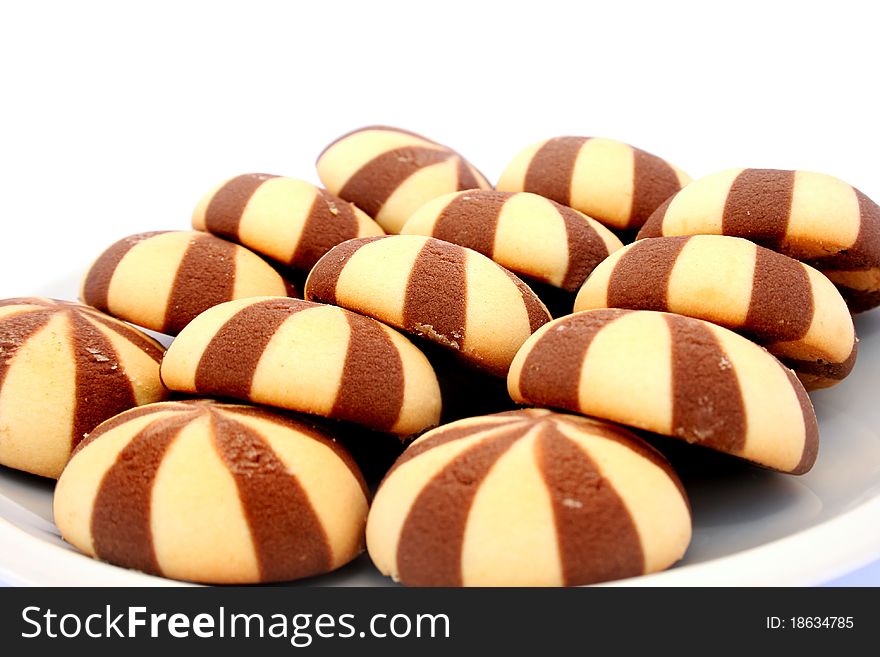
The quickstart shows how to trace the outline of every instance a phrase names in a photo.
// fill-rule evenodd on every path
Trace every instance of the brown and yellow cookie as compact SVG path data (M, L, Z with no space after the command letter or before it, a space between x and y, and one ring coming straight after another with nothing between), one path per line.
M337 305L371 317L439 344L459 354L463 361L499 376L505 376L515 353L528 336L550 319L546 308L530 289L513 274L476 251L436 239L412 234L352 240L334 248L315 265L306 282L305 294L308 299Z
M158 332L175 335L199 313L222 302L256 296L281 295L295 295L296 291L268 264L255 254L243 247L202 232L188 231L163 231L137 234L118 241L103 252L91 266L83 278L80 296L85 303L119 318Z
M124 413L102 424L81 444L59 480L54 497L55 521L64 539L86 554L117 565L175 579L222 584L242 584L291 580L329 572L350 561L363 550L363 535L369 500L362 476L348 453L328 434L300 420L259 408L200 401L157 403Z
M557 137L534 144L521 151L506 167L497 185L499 191L532 192L583 212L609 227L621 230L637 230L658 206L690 181L689 176L666 160L621 142L604 138L572 137Z
M730 169L696 180L657 209L639 233L638 238L701 234L718 234L746 238L768 248L805 262L822 272L835 283L853 312L860 312L880 305L880 207L857 189L834 177L816 172L764 169Z
M127 324L81 304L42 298L14 298L0 301L0 464L46 477L57 478L75 446L102 421L130 408L164 399L167 394L159 378L159 366L164 350L160 344Z
M400 233L430 236L478 251L516 274L569 291L576 291L594 268L611 253L622 247L620 240L600 223L577 211L536 194L500 192L488 190L472 190L448 194L430 201L416 211L403 227Z
M803 387L795 375L761 347L731 331L705 321L663 312L616 309L603 309L579 312L547 324L526 342L513 361L507 382L511 397L517 402L566 409L703 445L782 472L801 475L811 469L818 451L818 428L813 408Z
M295 269L307 271L332 247L348 239L385 234L381 227L355 206L307 182L291 178L262 174L244 174L225 181L202 198L195 209L192 218L193 227L241 244L258 253Z
M370 126L346 134L327 146L317 160L318 176L330 192L356 205L376 220L386 232L397 233L412 213L430 199L454 191L479 188L492 189L483 175L460 155L451 149L411 132L385 126Z
M380 572L410 586L546 586L579 585L645 574L665 569L683 557L692 535L688 500L676 474L661 455L626 429L609 423L534 408L472 418L439 427L416 440L395 463L377 491L367 522L367 550Z
M219 304L198 316L175 339L162 362L161 375L167 388L180 392L239 399L361 424L372 429L407 436L437 425L441 408L440 392L435 373L425 356L399 333L377 321L339 308L284 297L258 297Z
M845 302L833 284L821 273L805 264L740 238L711 235L645 238L615 253L597 267L578 294L574 309L578 311L600 308L623 308L672 312L713 322L743 334L762 345L795 371L808 390L835 385L851 372L856 356L856 338L851 316Z

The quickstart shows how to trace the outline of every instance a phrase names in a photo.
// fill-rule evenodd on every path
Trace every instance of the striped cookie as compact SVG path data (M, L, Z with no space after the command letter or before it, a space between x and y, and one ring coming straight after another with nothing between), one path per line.
M618 141L602 138L574 137L557 137L534 144L517 154L503 172L497 186L499 191L532 192L583 212L609 227L624 230L638 229L658 206L690 181L690 177L672 164L656 156Z
M293 295L297 292L267 263L246 248L204 233L191 231L161 231L133 235L118 241L102 253L87 271L83 279L80 296L85 303L126 321L169 335L176 335L200 312L225 301L263 295Z
M700 235L645 239L623 248L598 266L580 291L575 302L575 311L603 308L623 308L672 312L709 321L741 333L762 345L796 372L808 390L834 385L848 375L855 363L856 339L852 319L845 302L832 283L823 275L809 266L743 239L723 236Z
M367 492L361 473L347 452L328 434L300 420L263 409L198 400L155 404L126 412L102 424L81 444L59 480L54 497L55 520L63 538L87 555L118 565L174 579L221 584L244 584L291 580L328 572L354 559L363 549L363 535L368 506Z
M318 176L330 192L356 205L376 220L387 233L398 233L411 214L426 202L438 196L455 191L480 188L492 189L483 175L455 151L414 133L395 128L380 126L369 126L344 135L326 147L317 160Z
M514 275L478 252L436 239L413 235L352 240L334 248L317 263L306 280L305 293L307 299L334 304L371 317L454 350L465 362L499 376L505 376L515 353L529 335L550 319L549 313L532 291Z
M655 212L639 233L638 238L700 234L720 234L747 238L763 246L808 263L829 277L837 286L853 312L860 312L880 305L880 207L857 189L834 177L814 172L761 169L730 169L699 179L677 194Z
M691 520L687 498L677 476L662 456L632 433L613 424L535 409L475 417L442 426L417 439L400 457L378 489L367 521L367 551L381 572L410 586L549 586L578 585L635 576L665 569L683 557L691 537Z
M162 400L167 395L159 377L159 366L164 350L160 344L126 324L82 304L43 298L14 298L0 301L0 464L46 477L58 478L74 447L104 419L133 407Z
M259 297L224 303L207 310L190 323L173 342L162 362L161 376L168 389L187 393L234 398L357 423L370 428L405 436L438 425L441 402L437 379L426 357L399 333L376 321L339 308L283 297Z
M764 349L726 329L701 320L662 312L603 309L577 313L551 322L533 335L516 355L508 377L508 390L515 401L570 410L704 445L779 471L794 474L806 473L813 465L818 449L818 428L812 405L797 377Z
M622 247L622 242L600 223L575 210L535 194L473 190L444 195L425 204L403 226L401 233L430 236L478 251L515 273L569 291L576 291L594 268L611 253Z
M384 235L382 228L355 206L309 183L296 179L265 174L244 174L226 181L203 197L195 208L192 219L192 227L241 244L262 255L298 270L307 271L333 246L349 239L367 236Z

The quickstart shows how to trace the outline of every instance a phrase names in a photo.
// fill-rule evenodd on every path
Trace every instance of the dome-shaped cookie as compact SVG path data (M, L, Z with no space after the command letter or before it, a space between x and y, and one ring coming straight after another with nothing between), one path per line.
M442 196L425 204L405 224L400 233L430 236L478 251L515 273L569 291L576 291L596 265L622 246L620 240L600 223L575 210L535 194L499 192L488 190L471 190Z
M725 328L697 319L662 312L606 309L580 312L554 321L542 328L524 344L511 366L507 385L512 398L517 402L565 409L697 443L782 472L801 474L812 468L818 449L818 428L811 402L797 377L764 349Z
M605 138L573 137L557 137L533 144L517 154L503 172L496 187L500 191L535 193L576 209L614 229L631 230L640 228L655 209L690 181L689 176L666 160L621 142Z
M318 176L330 192L353 203L372 217L386 232L397 233L412 213L432 198L455 191L478 188L491 189L490 185L482 174L455 151L413 133L395 128L380 126L370 126L346 134L327 146L317 160Z
M102 253L84 275L80 296L85 303L126 321L166 334L175 335L200 312L225 301L255 296L292 295L297 293L271 266L246 248L202 232L188 231L160 231L133 235L118 241Z
M47 477L57 478L75 446L100 423L110 417L135 406L165 399L166 392L159 378L159 365L164 350L160 344L127 324L81 304L42 298L14 298L0 301L0 464Z
M650 573L667 568L683 557L692 533L688 501L678 479L665 459L631 432L612 424L535 408L472 418L441 426L416 440L400 457L378 489L367 521L367 551L381 572L411 586L553 586L586 584Z
M162 362L161 374L166 387L179 392L234 398L357 423L367 427L406 436L437 425L441 406L438 381L426 357L402 335L377 321L333 306L280 297L259 297L220 304L199 315L175 339Z
M857 189L834 177L816 172L766 169L729 169L694 181L657 210L641 230L637 238L700 234L719 234L746 238L763 246L808 263L829 277L837 286L853 312L860 312L880 305L880 207Z
M361 474L348 453L327 433L297 419L260 408L200 401L157 403L124 413L99 426L81 445L60 477L54 496L55 521L64 539L86 554L114 564L170 578L208 583L241 584L291 580L328 572L350 561L363 550L363 533L368 507L367 493Z
M264 174L244 174L227 180L202 198L195 209L192 218L193 227L241 244L260 254L298 270L308 271L322 255L335 245L350 239L384 234L382 228L355 206L307 182L291 178Z
M743 334L763 346L794 370L809 390L839 383L852 370L856 355L856 339L852 319L845 302L832 283L818 271L798 261L739 238L709 235L644 239L623 248L598 266L579 292L574 307L575 311L603 308L621 308L667 311L710 321Z
M353 239L334 248L317 263L306 280L305 293L307 299L334 304L377 319L453 350L466 362L500 376L504 376L516 351L529 335L550 319L549 313L532 291L514 275L478 252L436 239L413 235Z

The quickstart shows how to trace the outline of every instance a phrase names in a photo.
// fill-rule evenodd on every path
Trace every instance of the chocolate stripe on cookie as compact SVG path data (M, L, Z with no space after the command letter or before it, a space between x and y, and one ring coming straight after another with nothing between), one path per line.
M139 243L145 240L168 231L152 231L124 238L115 243L102 253L89 270L82 289L83 301L87 304L106 312L108 311L108 294L113 275L117 267L126 254Z
M472 171L463 158L459 158L457 173L458 178L457 189L462 190L476 189L480 188L480 184Z
M151 498L156 475L161 462L171 443L192 417L189 413L156 420L140 430L119 453L114 463L104 475L94 501L91 522L91 532L95 552L100 559L153 574L162 574L155 554L151 526Z
M348 179L338 193L341 198L354 203L372 217L376 216L395 190L410 176L425 167L443 162L456 155L450 150L411 146L396 149L382 153L365 164Z
M588 138L574 137L561 137L548 140L534 155L528 165L523 186L523 191L533 192L565 205L570 205L571 185L572 177L577 159L581 148Z
M390 430L398 420L404 401L404 378L403 365L398 350L378 322L352 313L346 313L345 318L350 328L349 346L344 365L336 399L331 412L332 416L351 421L363 422L383 430Z
M304 224L299 242L289 262L290 266L309 271L323 255L337 244L358 237L358 221L351 206L325 191L319 189Z
M745 445L746 421L744 402L734 367L710 328L706 324L668 313L664 318L669 328L671 341L672 397L672 431L676 436L724 451L739 453Z
M493 254L498 221L503 207L512 194L499 192L484 191L479 194L479 203L466 193L457 195L444 207L433 228L432 233L436 238L475 250L491 258Z
M17 351L22 346L35 334L47 325L53 315L51 310L37 310L33 311L27 311L9 316L0 319L0 389L1 391L7 373L14 360Z
M611 307L664 311L668 309L668 288L673 268L681 251L690 237L672 237L650 242L636 242L623 254L614 266L609 279L607 294L607 304Z
M631 311L616 309L606 309L567 317L564 324L547 332L533 345L525 360L519 380L520 396L537 405L548 405L577 411L579 407L579 386L581 370L589 347L595 335L612 321Z
M375 236L362 238L337 245L333 248L332 252L321 258L311 271L307 284L309 299L329 304L336 304L336 289L339 277L342 271L354 253L368 243L384 238L386 236Z
M205 348L195 372L195 388L197 392L220 394L240 398L247 398L257 366L268 344L280 326L292 315L311 306L297 300L272 299L250 304L232 316L217 332ZM234 367L223 365L235 363Z
M722 217L722 234L746 238L768 248L778 248L785 238L792 204L795 176L795 172L769 169L745 169L735 179L727 195Z
M138 405L134 390L119 356L110 341L95 327L78 313L69 313L71 347L75 358L75 380L76 392L72 419L71 448L75 447L83 438L105 419Z
M408 279L403 307L403 324L406 329L422 335L439 336L447 346L461 349L465 339L465 327L467 315L467 253L461 247L435 239L427 239L414 263Z
M813 289L807 272L801 263L766 249L757 248L749 309L743 327L743 332L759 335L761 340L778 342L801 340L807 335L814 318Z
M647 238L660 237L664 235L663 228L663 223L666 213L675 197L671 196L654 211L639 231L636 239L641 240Z
M164 354L164 350L160 345L124 323L112 321L108 318L102 316L95 312L90 312L87 316L91 320L99 323L134 344L157 363L160 363Z
M819 433L816 415L809 397L792 370L779 363L795 392L802 412L805 433L804 446L801 458L797 466L789 472L793 474L802 474L808 472L814 464L818 453L819 441Z
M489 438L459 454L425 485L413 503L402 527L397 552L397 563L401 580L412 586L460 586L462 582L461 556L467 520L476 493L491 468L513 443L523 437L532 427L513 427L510 432ZM461 487L461 482L468 482L466 487ZM431 555L428 560L423 557L427 554Z
M576 291L597 265L609 255L608 247L596 231L585 221L583 216L576 211L566 206L554 203L554 206L561 217L566 231L568 250L568 263L566 273L561 286L565 290Z
M530 333L534 333L539 328L550 321L550 316L547 310L540 300L531 289L520 279L515 274L504 268L505 272L516 286L520 293L528 315L530 329Z
M163 332L175 335L195 316L209 308L232 299L235 280L236 245L228 242L212 239L208 236L198 235L193 238L182 258L170 291L164 322Z
M92 431L88 436L78 443L72 452L71 457L81 451L98 437L131 420L148 415L176 410L188 410L181 405L188 402L162 402L138 407L119 414L103 422L100 426L100 431Z
M589 583L625 577L634 572L644 572L645 564L640 537L627 507L616 492L612 483L604 478L585 451L559 431L551 422L543 424L537 438L536 453L538 467L547 487L554 515L564 585Z
M234 479L250 531L260 573L260 579L265 582L295 579L325 572L331 567L332 553L325 531L303 488L257 431L245 425L225 417L220 413L212 413L214 444Z
M236 177L227 182L213 195L205 212L205 229L216 235L232 239L237 239L241 219L245 209L252 196L264 182L277 176L269 174L245 174Z
M633 147L634 164L632 205L628 227L638 227L642 225L657 207L679 190L681 186L677 174L670 164L661 158Z
M859 231L855 242L847 254L864 267L868 268L880 266L880 207L863 193L854 188L855 193L858 200L860 220Z

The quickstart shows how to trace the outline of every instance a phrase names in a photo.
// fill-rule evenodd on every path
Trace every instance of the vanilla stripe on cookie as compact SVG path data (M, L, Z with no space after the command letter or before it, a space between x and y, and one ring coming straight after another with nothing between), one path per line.
M334 246L346 240L371 235L383 235L382 229L362 211L353 205L309 183L296 179L263 174L244 174L226 181L203 197L195 208L192 219L193 227L239 243L263 255L296 269L308 271L321 256Z
M363 549L363 531L367 510L367 493L363 478L349 455L330 436L301 421L263 409L202 401L154 404L121 415L98 428L75 454L57 486L54 516L64 538L85 553L115 564L173 578L212 583L252 583L290 580L326 572L348 562Z
M762 348L723 327L688 317L646 310L604 309L579 312L547 324L526 341L514 360L508 378L508 389L515 402L562 408L702 444L780 471L798 474L808 471L815 460L818 441L816 418L805 391L793 373Z
M502 174L496 189L512 192L532 192L583 212L606 225L618 229L638 229L656 208L691 180L686 174L663 159L631 146L611 139L578 137L558 137L530 146L519 153Z
M453 191L479 188L486 189L492 188L484 177L455 151L407 131L381 126L371 126L344 135L329 145L317 159L318 176L329 191L354 204L372 217L388 232L397 234L407 219L419 206L433 198Z
M177 337L162 364L162 379L170 389L183 392L230 397L358 423L382 431L408 436L437 424L440 410L440 394L437 379L425 356L399 333L374 320L332 306L278 297L259 297L220 304L200 315Z
M642 239L616 252L597 268L581 289L575 303L575 311L606 307L667 311L709 321L741 333L761 344L795 370L808 388L828 387L842 380L854 366L856 339L852 320L844 299L826 277L812 267L743 239L717 235L698 235Z
M682 235L715 234L746 238L775 251L806 262L825 274L835 283L854 313L869 309L880 303L880 208L857 189L834 177L814 172L764 169L732 169L707 176L692 183L657 209L639 233L639 238Z
M445 195L424 204L405 224L400 233L430 236L478 251L517 274L570 291L576 290L593 269L612 252L622 247L620 240L600 223L575 210L535 194L473 190Z
M535 409L465 419L433 430L413 443L402 455L379 487L368 519L367 540L369 554L380 571L412 586L579 585L662 570L681 558L689 542L691 530L688 504L679 480L662 457L624 428L583 418Z
M121 240L107 249L88 270L83 280L80 294L84 302L114 316L147 328L172 335L176 334L194 317L205 309L229 300L262 295L286 295L293 289L275 270L258 256L243 247L204 233L185 231L171 231L136 235Z
M399 235L349 241L333 249L315 265L306 283L306 295L308 299L334 304L374 318L413 334L421 336L456 352L468 363L503 377L514 354L526 337L550 319L547 310L531 290L514 275L476 251L436 239L413 235Z

